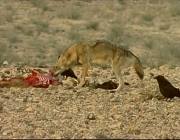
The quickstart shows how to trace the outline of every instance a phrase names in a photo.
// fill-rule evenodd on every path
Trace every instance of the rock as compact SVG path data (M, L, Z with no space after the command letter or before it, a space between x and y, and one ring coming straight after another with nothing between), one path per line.
M89 120L85 120L84 122L85 124L89 124Z
M5 70L4 73L9 74L10 74L10 71L9 70Z
M180 70L180 67L176 67L175 70L175 71Z
M122 116L123 115L115 114L111 117L115 120L116 120L120 121Z
M24 110L27 112L29 112L33 111L32 107L28 107Z
M3 132L2 134L3 136L7 136L7 132Z
M74 114L78 114L79 110L78 108L74 107L73 106L72 111Z
M24 102L24 99L22 98L15 98L14 100L18 102Z
M86 118L87 119L92 120L96 120L96 118L94 114L88 114Z
M8 61L4 61L3 64L4 66L8 65Z
M111 108L109 112L111 115L117 113L118 111L119 105L114 106L113 108Z
M159 67L159 70L168 70L169 68L169 66L167 65L163 65Z
M109 100L112 102L119 102L120 101L120 97L119 96L115 96L115 97ZM115 91L114 90L114 92L115 92Z
M3 132L2 135L5 136L9 135L9 134L13 132L11 130L7 130Z
M9 99L10 99L10 95L2 95L2 98Z
M0 113L4 112L3 111L3 105L0 101Z

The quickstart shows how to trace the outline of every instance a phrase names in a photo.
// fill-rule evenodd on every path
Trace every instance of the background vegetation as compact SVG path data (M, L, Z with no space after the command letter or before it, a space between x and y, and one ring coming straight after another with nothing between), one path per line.
M83 39L100 39L109 40L123 45L139 57L144 66L152 67L158 67L165 64L175 67L180 65L180 38L180 1L174 0L159 0L153 1L147 0L143 1L139 0L127 0L129 1L121 0L97 0L99 1L91 0L73 0L68 1L62 0L49 0L10 1L0 1L0 11L1 9L0 18L0 63L6 60L12 63L22 61L26 63L53 65L61 52L72 44Z

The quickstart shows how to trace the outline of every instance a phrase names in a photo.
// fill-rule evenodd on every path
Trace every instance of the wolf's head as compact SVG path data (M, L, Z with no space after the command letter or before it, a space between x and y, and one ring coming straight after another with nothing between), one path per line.
M62 55L60 55L58 60L55 65L53 71L53 75L59 75L57 74L61 73L67 69L66 66L66 55L65 57L62 53Z
M72 46L73 47L70 47L67 49L60 55L58 60L55 65L53 75L58 75L60 73L65 72L63 71L67 70L72 67L76 64L77 64L77 58L76 47Z

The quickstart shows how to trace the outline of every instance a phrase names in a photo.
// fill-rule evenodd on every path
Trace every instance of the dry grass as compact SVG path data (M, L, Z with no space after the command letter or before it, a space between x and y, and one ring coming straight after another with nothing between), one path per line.
M87 30L88 29L98 30L99 26L99 22L93 21L94 22L89 22L86 26Z
M176 47L179 42L179 33L177 29L179 28L179 1L158 1L154 2L146 1L136 1L132 2L120 1L115 1L111 2L107 1L97 2L93 1L89 2L81 1L55 1L33 0L31 1L26 1L22 2L18 1L13 4L9 2L1 2L2 6L1 7L2 14L0 14L1 23L0 24L0 36L7 41L8 46L11 46L11 49L18 48L25 48L18 51L23 51L28 52L28 49L33 49L37 50L44 46L49 46L52 51L50 52L56 52L59 50L63 50L69 46L67 45L83 39L106 39L125 46L125 48L132 49L137 46L143 50L145 49L147 52L146 54L137 52L133 52L141 55L139 57L143 59L144 65L154 67L150 63L149 59L153 60L156 59L157 66L167 63L171 65L179 65L179 62L172 60L177 58L176 54L171 51L165 51L171 49L175 51ZM162 49L164 57L171 56L166 59L168 61L162 61L160 55L157 57L159 53L158 49ZM48 52L47 48L44 53ZM37 42L33 41L37 40ZM23 7L25 8L18 8Z
M180 5L180 2L178 1L173 0L171 3L170 12L172 16L180 16L180 7L179 9Z

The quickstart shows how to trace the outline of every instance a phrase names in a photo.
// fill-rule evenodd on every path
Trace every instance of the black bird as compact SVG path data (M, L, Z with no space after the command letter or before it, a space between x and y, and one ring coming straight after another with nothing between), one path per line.
M72 69L71 68L67 70L66 70L60 74L63 76L65 76L67 77L65 78L70 77L77 79L77 77L74 73Z
M157 79L159 86L160 91L162 95L166 98L170 98L170 101L173 97L177 96L175 97L180 97L180 93L179 89L175 88L168 80L163 77L165 76L159 75L153 78L156 79Z

